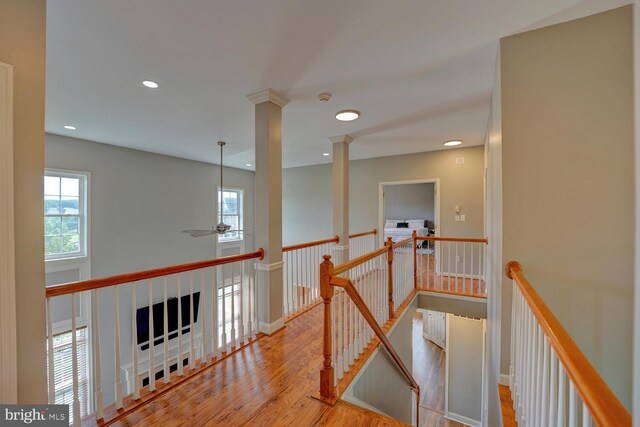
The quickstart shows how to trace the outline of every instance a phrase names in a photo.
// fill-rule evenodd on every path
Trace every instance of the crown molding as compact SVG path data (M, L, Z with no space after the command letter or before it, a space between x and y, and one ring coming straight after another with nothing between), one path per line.
M337 136L329 137L329 140L333 143L342 143L349 144L353 141L353 137L350 136L345 134L346 135L341 135Z
M268 89L252 93L246 96L250 101L257 105L266 102L271 102L282 108L290 102L287 97L272 89Z

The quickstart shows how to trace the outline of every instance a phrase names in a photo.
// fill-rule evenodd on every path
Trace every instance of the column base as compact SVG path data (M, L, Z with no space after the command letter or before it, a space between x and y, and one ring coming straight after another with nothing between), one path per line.
M271 323L259 322L259 331L265 335L270 336L282 329L285 328L285 321L284 317L283 317Z

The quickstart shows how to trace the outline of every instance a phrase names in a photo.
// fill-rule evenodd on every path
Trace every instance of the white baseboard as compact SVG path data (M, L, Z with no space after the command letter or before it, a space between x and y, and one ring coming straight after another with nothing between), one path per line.
M471 419L467 417L448 411L446 412L445 413L445 418L473 427L478 427L482 426L480 421Z
M272 335L276 332L285 327L285 321L284 317L283 317L271 323L259 322L259 331L269 336Z
M502 385L510 387L510 379L508 374L500 374L499 383Z

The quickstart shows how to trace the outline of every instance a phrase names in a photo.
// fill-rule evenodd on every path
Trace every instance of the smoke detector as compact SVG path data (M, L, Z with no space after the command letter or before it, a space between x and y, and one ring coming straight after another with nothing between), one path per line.
M330 100L331 94L326 92L325 92L318 94L318 97L321 102L326 102Z

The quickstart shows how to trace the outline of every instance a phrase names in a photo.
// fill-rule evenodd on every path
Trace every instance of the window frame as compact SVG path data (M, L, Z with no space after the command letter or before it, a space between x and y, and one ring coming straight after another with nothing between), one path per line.
M224 192L233 192L238 194L238 215L226 215L227 216L238 216L238 225L242 231L244 228L244 189L240 188L228 187L224 186ZM244 232L239 232L236 237L223 238L224 235L218 234L217 236L219 244L220 243L244 242ZM221 217L222 190L220 186L217 186L216 209L216 219L213 223L217 224ZM223 213L222 217L226 216ZM234 231L235 230L231 230L230 233Z
M67 170L52 168L45 168L43 176L43 204L45 199L44 190L44 180L46 176L53 176L61 178L70 178L79 179L80 183L79 194L79 212L78 216L79 240L79 251L71 253L44 254L45 263L53 261L89 259L90 253L90 224L89 209L90 185L91 173L84 171ZM64 217L64 215L46 215L43 208L43 219L49 217ZM45 236L43 232L43 241Z

